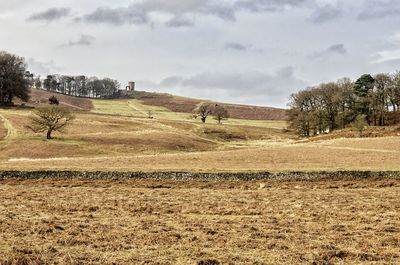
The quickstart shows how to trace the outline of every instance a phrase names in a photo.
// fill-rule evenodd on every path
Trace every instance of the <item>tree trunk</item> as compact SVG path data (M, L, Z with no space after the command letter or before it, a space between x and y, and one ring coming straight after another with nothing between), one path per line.
M204 124L206 121L206 117L202 117L201 119Z
M47 139L52 139L51 135L52 131L50 130L48 130L47 133Z

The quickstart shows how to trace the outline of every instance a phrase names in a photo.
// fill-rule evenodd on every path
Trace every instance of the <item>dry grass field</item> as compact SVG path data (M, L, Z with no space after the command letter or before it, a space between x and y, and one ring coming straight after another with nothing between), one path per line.
M30 123L29 119L33 114L33 108L13 108L0 110L2 123L0 129L0 169L32 169L51 168L52 164L45 161L63 161L61 167L66 168L97 170L111 169L124 170L156 170L158 166L151 168L145 165L141 166L135 162L129 162L123 161L133 157L150 157L154 165L154 157L167 155L225 151L239 149L251 142L283 139L287 139L294 136L282 133L286 125L285 121L266 121L230 119L220 126L210 117L206 124L202 124L199 120L194 120L188 113L176 113L162 107L144 105L137 100L91 100L93 107L90 112L82 111L74 112L76 118L66 133L62 134L55 133L55 139L48 141L40 134L35 134L25 127ZM105 159L108 163L100 165L90 162L99 159ZM153 111L153 119L148 118L147 110ZM81 99L81 108L88 99ZM121 161L126 164L121 168ZM69 100L71 106L74 100ZM79 162L79 167L74 163Z
M400 264L400 179L371 179L362 180L266 181L212 181L47 179L37 180L0 179L0 265L77 264L351 264ZM33 111L32 107L47 104L39 100L26 107L0 109L0 170L63 170L233 172L263 171L378 170L400 170L400 139L396 127L374 138L356 138L351 131L342 132L333 137L319 137L309 140L300 139L286 130L286 121L230 119L219 125L210 117L205 125L184 112L173 112L165 106L150 106L139 100L104 100L68 99L63 105L75 110L75 120L65 134L55 133L55 140L46 140L44 135L35 134L26 128ZM147 118L150 109L153 119Z
M73 97L40 89L31 88L30 94L31 98L28 102L22 102L16 98L15 102L18 104L23 104L28 107L35 107L48 105L50 97L54 95L59 99L61 106L74 110L83 111L87 111L93 108L91 100L85 98Z
M193 110L202 100L183 97L176 96L168 94L159 93L155 93L141 92L139 91L135 93L135 97L148 106L158 106L163 107L169 110L169 111L185 113L192 113ZM287 118L285 110L276 108L255 106L242 105L234 104L227 104L214 102L212 103L222 104L226 107L232 118L242 119L261 120L284 120Z
M280 182L276 181L260 182L223 181L217 182L153 180L48 180L0 180L0 264L313 264L400 264L400 179L387 179Z
M0 169L28 170L45 169L96 170L108 170L129 171L133 170L154 171L174 170L197 171L291 171L302 170L307 171L330 170L400 170L400 137L393 133L387 134L392 136L369 138L354 138L355 132L346 131L346 136L351 138L329 138L319 137L308 140L297 139L293 134L285 132L286 121L269 121L230 119L219 125L210 117L205 125L192 118L186 113L175 113L162 107L152 106L153 119L146 118L148 107L137 100L93 100L93 109L89 112L80 111L75 113L76 118L66 134L55 134L55 140L44 140L44 135L31 133L26 127L32 114L32 109L0 109L0 117L2 121L0 128ZM390 129L395 133L398 129Z

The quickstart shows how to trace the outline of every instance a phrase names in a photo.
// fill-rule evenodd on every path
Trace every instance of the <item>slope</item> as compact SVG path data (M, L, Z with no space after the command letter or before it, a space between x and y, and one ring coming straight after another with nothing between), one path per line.
M192 113L193 109L200 103L205 101L207 102L224 105L226 107L232 118L242 119L261 120L286 120L286 110L277 108L255 106L234 104L227 104L223 103L204 100L181 97L163 93L153 93L138 91L134 93L135 98L141 100L144 104L148 105L159 106L164 107L170 110L175 112Z

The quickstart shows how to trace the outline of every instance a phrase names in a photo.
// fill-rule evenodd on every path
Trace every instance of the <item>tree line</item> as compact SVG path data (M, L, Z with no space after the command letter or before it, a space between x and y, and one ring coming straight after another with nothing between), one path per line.
M355 81L348 78L341 79L336 82L325 83L312 87L307 88L291 95L290 99L288 115L289 116L290 128L294 129L298 134L306 137L323 133L331 132L337 129L342 129L348 127L356 121L364 120L368 125L381 126L392 125L399 122L400 114L400 71L393 74L387 74L383 73L372 76L369 74L365 74Z
M36 88L43 88L49 91L60 93L68 95L80 97L101 98L115 98L119 96L120 83L116 80L111 79L107 78L100 79L96 77L91 77L89 78L83 75L78 76L58 75L49 75L42 81L39 76L35 79L34 83Z
M97 98L116 98L121 96L120 83L116 80L108 78L100 79L96 77L91 77L89 78L83 75L78 76L56 75L48 75L43 81L40 76L36 76L27 70L27 65L24 58L4 51L0 51L0 105L12 105L13 99L15 97L25 101L29 101L29 91L30 87L35 86L36 88L45 89L49 91L74 96Z

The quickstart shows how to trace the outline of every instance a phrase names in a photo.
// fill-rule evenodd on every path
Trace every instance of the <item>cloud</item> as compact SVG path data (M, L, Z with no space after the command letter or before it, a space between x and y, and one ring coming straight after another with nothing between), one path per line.
M136 2L131 4L126 7L113 8L107 7L100 7L91 13L89 13L77 19L79 21L84 21L90 23L104 23L113 25L132 24L142 24L150 22L150 13L157 12L171 14L175 16L172 20L168 21L166 25L172 27L193 26L194 22L184 17L198 14L214 16L224 20L235 21L236 13L241 11L254 12L274 12L281 11L289 7L297 7L308 0L241 0L229 1L207 0L167 0L144 0L146 1Z
M374 64L390 62L397 61L400 59L400 33L395 33L382 42L379 51L376 52L370 55L370 62ZM398 66L394 67L398 69Z
M93 12L84 16L81 20L83 20L89 23L103 23L116 25L129 24L144 24L148 22L148 18L147 13L141 10L132 5L127 8L117 8L101 7L97 9Z
M366 1L362 9L362 10L358 16L358 19L362 20L379 19L390 17L396 17L400 16L400 2L396 0L379 0L381 1L373 0L368 0L370 1Z
M243 51L247 51L250 47L251 46L244 45L240 43L232 42L230 43L228 43L225 45L225 49L228 50Z
M260 54L264 53L264 50L259 48L257 48L252 45L248 45L236 42L228 42L224 47L225 50L230 51L228 50L239 52L251 52Z
M240 0L235 3L236 10L240 10L242 9L257 13L260 12L272 12L281 11L286 8L295 7L300 6L306 2L308 2L305 0Z
M58 20L69 15L71 10L68 8L51 8L47 10L42 12L36 13L32 15L28 18L28 20L33 21L45 21L50 22Z
M331 53L336 53L342 55L346 54L347 52L346 48L345 48L344 44L336 44L331 46L326 49L326 52Z
M294 67L288 66L279 69L273 74L258 71L236 72L204 72L189 77L173 76L166 78L154 86L163 88L163 90L168 89L173 92L182 95L190 96L200 98L213 98L217 100L222 100L239 103L248 103L252 102L257 104L281 106L286 104L286 102L291 93L307 86L306 82L296 77ZM255 103L255 95L257 99Z
M164 0L147 0L143 2L132 6L140 7L148 13L155 12L163 12L176 15L182 16L192 14L200 14L213 15L225 20L234 20L234 13L235 11L232 4L215 0L171 0L166 1Z
M316 52L309 56L309 57L314 58L319 58L328 56L333 55L340 55L342 56L347 54L347 49L346 49L344 44L336 44L329 46L329 47L322 51Z
M55 72L59 72L63 70L64 69L60 67L56 65L55 65L54 61L43 62L35 60L34 58L29 58L27 61L28 68L32 73L37 74L44 76L55 73Z
M179 16L176 16L170 20L167 23L166 21L166 26L169 27L176 28L189 27L193 27L194 25L194 21L187 18Z
M75 41L70 41L68 44L68 46L88 46L92 45L92 43L95 39L95 37L88 35L81 35L79 39Z
M337 6L332 5L328 4L329 5L320 6L315 8L311 16L310 20L314 23L322 23L336 19L340 17L344 14L344 10L342 6L338 4Z

